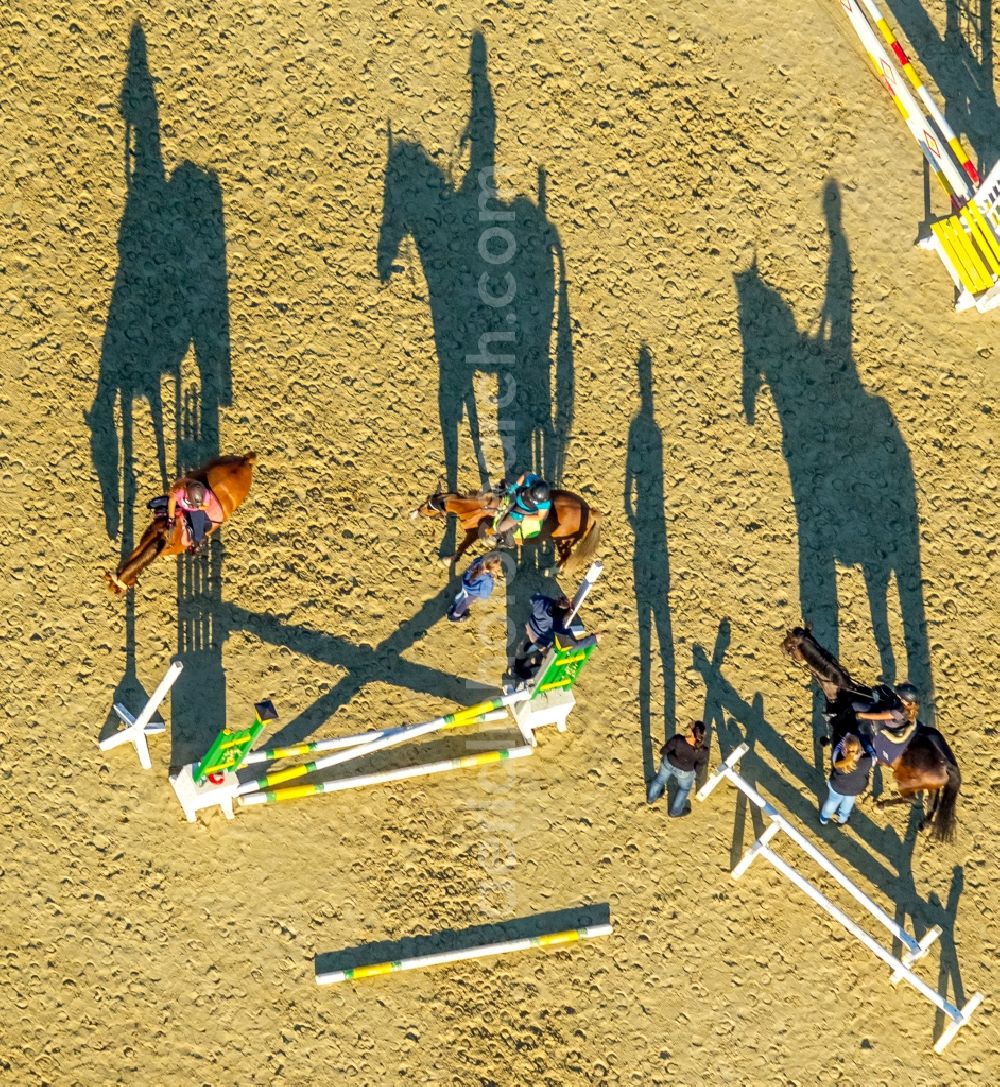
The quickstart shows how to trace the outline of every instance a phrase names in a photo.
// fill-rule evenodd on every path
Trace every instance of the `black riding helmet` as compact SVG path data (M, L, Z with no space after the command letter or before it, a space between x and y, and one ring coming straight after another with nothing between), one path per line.
M895 691L898 696L903 702L910 703L917 703L919 700L918 692L915 686L907 681L896 686Z
M550 497L550 489L547 483L543 481L537 481L531 485L528 491L528 496L533 503L538 504L543 503L548 501Z

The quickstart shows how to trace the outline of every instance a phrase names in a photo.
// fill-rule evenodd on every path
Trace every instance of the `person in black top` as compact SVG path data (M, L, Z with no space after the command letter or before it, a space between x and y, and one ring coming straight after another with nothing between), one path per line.
M650 783L647 795L647 803L652 804L662 796L671 777L677 782L677 791L667 810L670 817L677 818L690 814L691 807L685 803L695 783L697 772L707 763L708 751L704 744L705 727L702 721L694 721L686 734L674 734L661 749L661 765L657 774Z
M573 604L566 596L552 597L536 592L530 599L531 612L525 627L525 635L515 650L512 662L504 678L505 691L508 685L512 688L529 682L535 674L546 650L554 644L560 649L572 646L580 649L598 642L598 635L585 635L577 617L569 627L566 622Z
M864 751L860 740L854 733L848 733L832 752L832 768L828 784L828 796L821 806L819 814L819 822L825 826L833 819L841 825L847 822L858 796L867 788L873 758Z

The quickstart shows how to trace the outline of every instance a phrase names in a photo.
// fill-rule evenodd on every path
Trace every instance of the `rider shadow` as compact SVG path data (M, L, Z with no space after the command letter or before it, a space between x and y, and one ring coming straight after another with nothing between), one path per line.
M824 210L831 239L827 292L816 336L800 334L788 304L762 277L756 263L735 277L744 350L743 405L748 423L754 424L756 399L766 382L777 409L798 523L799 594L803 620L836 656L838 647L837 563L860 568L866 582L873 632L886 682L899 680L889 627L888 596L893 580L898 591L909 678L919 689L929 725L933 723L933 693L921 577L919 525L915 481L907 447L886 401L868 392L861 383L852 352L852 276L849 252L840 222L840 190L832 180L824 189ZM821 767L822 698L814 701L815 761Z
M137 20L132 26L120 110L125 122L126 201L117 239L118 263L103 340L94 403L85 416L91 430L91 455L102 493L107 533L112 540L120 531L122 557L133 551L136 509L135 440L135 403L143 399L149 404L162 489L169 485L161 383L164 377L173 378L178 432L184 425L181 401L182 363L193 346L202 401L211 407L199 411L196 442L187 449L178 441L178 464L188 468L203 449L208 457L219 452L218 406L231 403L226 245L220 185L214 173L183 161L168 179L161 150L159 114L143 29ZM135 598L132 592L125 599L126 672L116 694L130 707L137 696ZM213 538L199 586L220 581L221 544ZM199 670L189 658L187 667L171 693L172 719ZM209 692L201 696L215 714L220 700ZM120 405L121 432L115 426L115 406ZM182 655L188 652L186 637L178 639ZM182 595L190 590L179 580Z
M650 781L658 765L652 733L652 688L654 667L652 637L655 632L662 675L663 740L668 739L676 729L675 688L675 659L669 605L670 580L664 488L663 437L654 412L651 355L644 344L637 356L641 406L631 422L628 436L624 494L625 511L633 531L633 574L639 638L639 702L644 782Z
M720 668L729 640L729 622L723 619L711 657L697 644L693 650L693 663L707 687L703 714L707 727L711 721L722 760L741 743L746 743L751 751L742 758L738 772L749 782L757 785L782 808L791 813L822 837L825 847L893 900L904 914L924 910L922 901L916 893L911 866L911 855L916 844L919 814L914 808L903 840L891 829L877 826L859 805L850 818L859 839L870 847L870 853L849 835L819 827L817 816L819 803L826 794L826 775L818 773L768 722L759 692L747 703L723 676ZM765 827L758 809L738 793L731 866L745 853L745 816L748 805L751 809L755 839ZM764 750L784 772L779 773L759 756L759 751ZM803 788L814 795L811 803L802 792Z
M557 229L547 220L544 171L539 169L537 198L501 199L496 192L498 176L506 172L495 164L496 113L487 68L485 37L478 31L473 35L470 57L471 105L469 121L460 139L460 151L468 144L468 168L458 185L420 144L396 138L389 127L382 221L377 250L377 272L383 284L402 268L395 263L404 237L413 237L427 286L439 367L439 413L447 491L458 489L459 427L464 413L468 420L482 489L488 489L492 479L531 469L554 484L561 479L573 408L573 352L564 260ZM475 391L477 373L496 380L497 394L488 400L496 415L498 449L485 449ZM454 549L454 527L449 520L440 555L450 555ZM554 367L550 345L555 325Z

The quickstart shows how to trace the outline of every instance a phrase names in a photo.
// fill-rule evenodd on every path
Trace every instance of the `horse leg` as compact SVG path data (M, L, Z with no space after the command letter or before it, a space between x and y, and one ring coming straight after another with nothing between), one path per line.
M916 801L916 793L911 792L899 793L893 796L878 799L874 804L878 809L882 809L886 807L903 804L912 803Z
M903 782L895 775L896 771L894 766L893 771L897 794L887 798L880 798L876 803L876 807L880 809L885 807L903 804L913 804L920 803L922 788L916 787L912 779L907 774Z
M925 813L918 827L918 832L922 832L931 829L934 820L941 802L942 791L938 788L928 789L931 799L930 807Z
M110 590L114 595L119 595L134 585L139 575L167 546L167 528L161 523L153 522L145 532L139 544L114 573L105 575Z
M545 572L547 576L557 577L572 555L573 545L572 540L563 539L555 540L556 548L556 562L554 566L547 568Z
M466 529L464 538L451 556L442 556L439 561L443 564L453 568L458 561L480 537L479 525L475 527Z

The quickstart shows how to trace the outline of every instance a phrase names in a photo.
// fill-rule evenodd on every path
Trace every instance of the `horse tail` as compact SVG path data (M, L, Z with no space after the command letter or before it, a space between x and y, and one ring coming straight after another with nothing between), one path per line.
M595 555L600 544L602 515L591 509L590 514L590 526L586 533L571 552L566 564L564 571L568 576L572 574Z
M948 762L946 769L948 777L946 784L942 787L932 828L932 836L935 840L943 842L953 842L955 834L957 798L960 790L961 780L960 770L955 762Z

